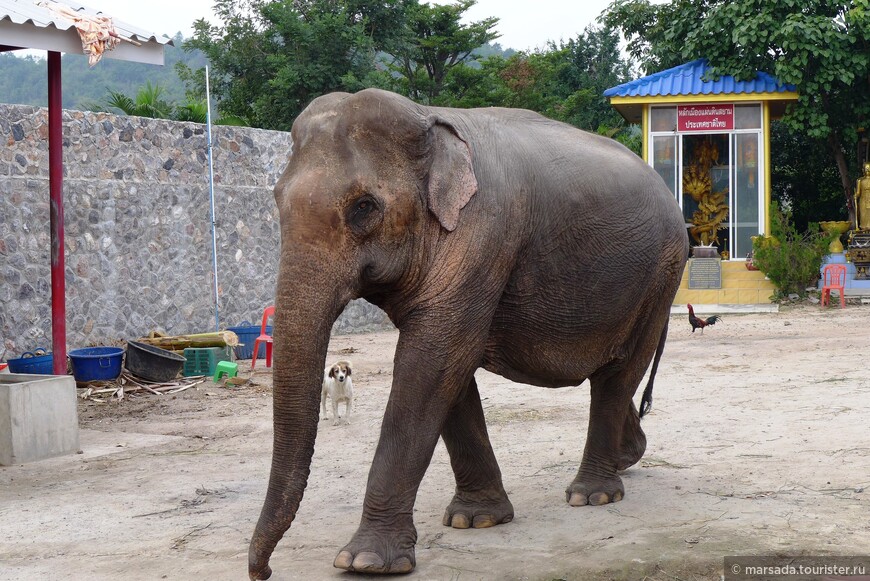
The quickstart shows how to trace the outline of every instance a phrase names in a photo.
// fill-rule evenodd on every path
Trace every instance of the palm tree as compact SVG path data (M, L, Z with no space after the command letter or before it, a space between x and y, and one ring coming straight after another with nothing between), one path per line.
M126 94L116 91L109 91L109 97L106 104L112 108L118 109L127 115L167 119L173 118L173 106L161 98L163 91L161 87L148 81L144 87L140 88L134 100Z

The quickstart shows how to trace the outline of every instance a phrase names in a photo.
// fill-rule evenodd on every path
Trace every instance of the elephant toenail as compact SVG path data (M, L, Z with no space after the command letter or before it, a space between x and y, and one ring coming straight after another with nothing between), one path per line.
M358 553L353 560L352 567L354 571L361 572L380 572L384 570L385 564L382 558L376 553L368 551Z
M568 501L569 505L574 506L584 506L588 504L587 497L583 494L578 493L574 492L576 493L571 493L570 497Z
M334 561L334 567L346 570L350 570L352 566L353 556L350 552L346 551L341 551L336 557Z
M394 561L391 566L389 572L392 573L398 573L398 574L411 572L414 568L414 567L410 560L405 557L401 557Z
M491 515L478 515L473 518L473 528L479 529L482 528L487 528L495 526L497 524L494 519Z
M459 529L466 529L470 528L471 524L467 516L461 513L458 513L452 516L452 527Z
M622 500L623 498L623 492L618 490L614 492L613 497L613 502L617 502Z
M597 492L589 495L589 504L594 506L598 506L606 504L610 502L610 499L607 493L601 492Z

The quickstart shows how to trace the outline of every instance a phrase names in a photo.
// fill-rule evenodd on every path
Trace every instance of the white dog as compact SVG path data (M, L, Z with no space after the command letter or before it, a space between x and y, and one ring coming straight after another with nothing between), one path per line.
M327 394L331 399L333 418L333 425L341 424L338 409L338 402L345 402L345 423L349 424L353 399L352 370L350 361L342 360L325 369L322 387L321 403L322 407L322 420L328 419L326 405Z

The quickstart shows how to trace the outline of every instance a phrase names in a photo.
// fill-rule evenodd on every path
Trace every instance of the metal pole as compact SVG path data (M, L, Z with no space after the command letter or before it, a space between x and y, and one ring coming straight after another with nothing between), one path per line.
M205 69L207 107L207 140L209 171L209 189L211 218L213 261L214 294L215 310L215 330L220 331L219 320L219 304L218 281L217 258L216 233L215 208L213 163L210 103L210 95L209 76L208 65Z
M57 375L65 375L67 371L65 297L64 226L63 195L63 166L61 52L48 51L48 114L50 217L51 302L53 373Z

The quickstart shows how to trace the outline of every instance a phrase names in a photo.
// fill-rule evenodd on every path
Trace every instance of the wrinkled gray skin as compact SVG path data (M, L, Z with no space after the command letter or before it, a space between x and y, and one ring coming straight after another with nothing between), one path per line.
M322 373L332 324L349 300L362 296L383 309L399 329L392 388L370 474L359 529L334 560L336 568L369 573L404 573L414 569L416 533L412 518L416 493L439 437L444 440L456 478L456 491L443 516L445 526L482 528L508 522L514 517L488 437L474 372L481 367L514 381L545 387L574 386L591 379L590 419L582 463L565 496L572 506L619 501L625 492L618 472L641 459L646 443L632 399L650 362L661 353L670 308L687 258L688 245L683 219L670 191L647 164L617 143L525 111L496 108L465 110L423 107L388 91L366 90L354 95L339 93L319 97L295 121L292 131L294 145L288 166L275 188L282 235L274 328L274 451L267 496L250 545L248 570L252 579L268 579L270 554L295 517L307 482L318 423Z

